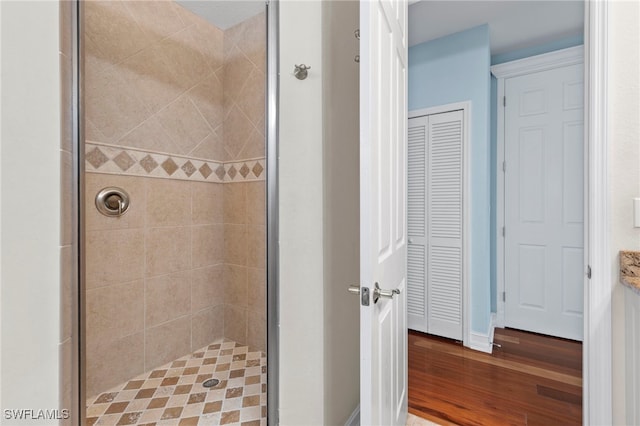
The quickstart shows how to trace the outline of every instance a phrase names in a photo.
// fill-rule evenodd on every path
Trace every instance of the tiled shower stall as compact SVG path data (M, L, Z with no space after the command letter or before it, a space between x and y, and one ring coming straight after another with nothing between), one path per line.
M215 344L231 341L245 352L263 353L266 347L265 112L265 16L264 12L223 31L172 1L89 1L84 3L85 143L86 340L86 397L92 399L132 379ZM96 194L104 187L120 187L130 195L130 207L121 217L107 217L98 212L95 205Z

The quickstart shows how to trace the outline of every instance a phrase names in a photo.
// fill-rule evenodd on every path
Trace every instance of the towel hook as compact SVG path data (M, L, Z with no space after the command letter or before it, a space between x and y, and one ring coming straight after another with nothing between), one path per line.
M299 64L301 65L295 65L294 74L295 77L300 80L304 80L306 79L308 75L308 71L311 67L304 64Z

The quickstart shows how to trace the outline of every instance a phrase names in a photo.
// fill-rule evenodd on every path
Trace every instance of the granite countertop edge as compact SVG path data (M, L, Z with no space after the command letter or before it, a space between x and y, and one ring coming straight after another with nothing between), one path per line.
M619 252L620 268L620 282L627 287L631 288L635 293L640 295L640 251L631 251L623 250Z

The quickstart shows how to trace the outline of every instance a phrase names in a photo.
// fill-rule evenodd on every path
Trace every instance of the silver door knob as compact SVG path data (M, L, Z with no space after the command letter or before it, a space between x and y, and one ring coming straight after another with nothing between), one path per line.
M376 302L382 297L390 299L393 299L393 296L402 292L398 289L386 290L381 289L379 285L379 283L375 282L375 287L373 291L373 297L374 303L378 303Z
M358 285L352 285L348 287L348 292L354 294L359 295L360 293L360 286Z

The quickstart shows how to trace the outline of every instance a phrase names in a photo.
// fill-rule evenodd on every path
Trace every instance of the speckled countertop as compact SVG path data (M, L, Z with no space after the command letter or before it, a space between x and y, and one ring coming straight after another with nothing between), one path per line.
M620 251L620 279L621 283L633 289L640 291L640 251Z

